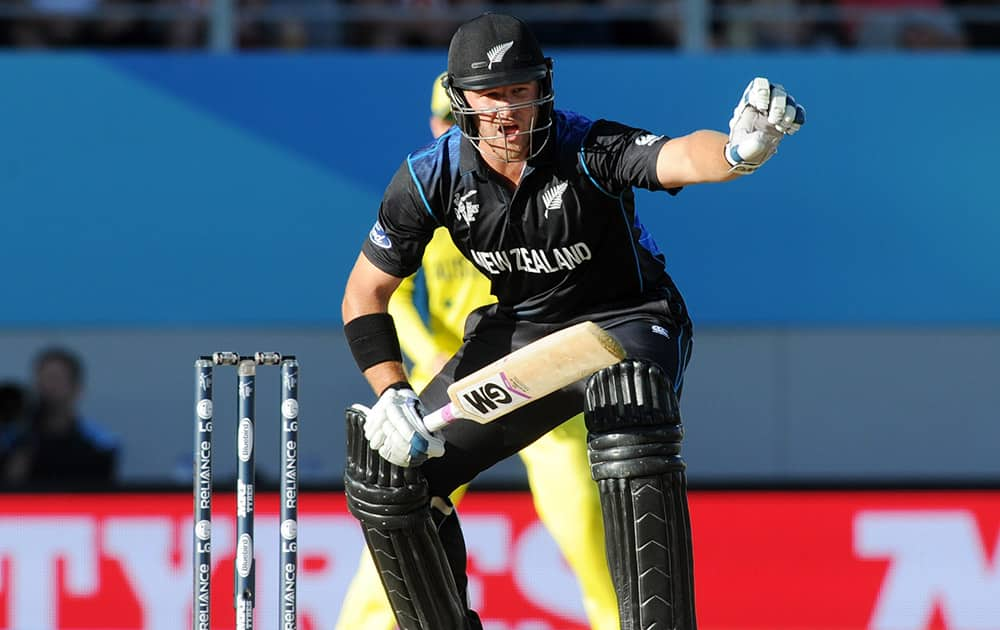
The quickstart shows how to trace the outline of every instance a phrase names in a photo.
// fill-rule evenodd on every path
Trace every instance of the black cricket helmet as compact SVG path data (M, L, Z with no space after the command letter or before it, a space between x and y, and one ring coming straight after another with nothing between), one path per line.
M457 123L463 134L478 146L480 140L498 140L504 136L480 137L477 122L478 115L525 108L538 108L531 129L517 133L521 135L531 134L528 159L538 154L547 143L553 122L552 59L545 57L537 40L526 24L516 17L494 13L485 13L461 25L451 39L448 54L448 71L442 82L447 89ZM539 81L539 98L511 106L483 110L471 108L462 90L480 90L532 81Z

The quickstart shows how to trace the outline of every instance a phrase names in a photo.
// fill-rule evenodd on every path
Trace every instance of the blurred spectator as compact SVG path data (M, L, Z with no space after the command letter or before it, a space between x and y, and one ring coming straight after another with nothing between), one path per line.
M238 49L255 49L267 47L272 47L276 45L275 39L269 32L268 26L257 20L246 19L241 12L235 15L236 45ZM268 4L268 0L239 0L237 4L240 9L253 11L263 9Z
M966 21L963 25L963 29L968 46L976 48L1000 48L1000 17L991 21L981 20ZM1000 4L995 0L950 0L949 5L958 9L967 9L976 11L989 8L995 11L1000 11Z
M901 48L913 50L922 49L957 49L965 47L965 39L961 23L953 14L943 9L935 12L916 12L902 16L898 41Z
M95 20L90 23L89 33L92 45L104 48L139 48L157 41L153 25L132 15L122 13L100 20ZM102 0L102 6L109 8L119 8L123 5L134 4L134 0Z
M310 45L309 29L303 20L287 19L278 23L274 29L273 46L287 51L307 49Z
M846 44L846 39L838 21L811 19L809 10L825 10L836 9L831 0L723 0L723 6L734 8L753 8L765 14L746 19L735 18L717 25L716 47L727 48L774 50L839 47Z
M204 17L195 11L183 11L179 16L161 25L163 32L163 43L167 48L176 49L183 49L204 48L208 42L208 26ZM160 4L164 6L170 6L176 9L207 8L207 3L202 0L160 0Z
M344 3L350 7L371 12L374 19L363 19L346 26L344 43L351 46L358 46L382 48L425 47L445 47L460 20L446 19L448 1L444 0L348 0ZM393 17L403 14L410 14L420 21L405 20L397 20Z
M549 19L541 20L534 18L532 30L544 48L580 46L593 47L606 47L611 41L613 29L619 25L618 21L609 19L594 19L594 11L603 11L609 9L605 5L608 0L549 0L545 3L554 9L548 15Z
M679 1L652 3L647 0L603 0L607 8L631 14L635 17L622 17L614 19L609 26L608 43L616 47L671 48L676 48L679 39L677 33L680 5Z
M257 27L262 29L262 37L259 44L260 48L275 48L287 51L295 51L311 48L327 48L341 45L343 40L342 25L333 20L317 18L310 19L302 16L295 11L305 6L315 9L325 8L332 9L339 4L343 4L345 0L313 0L309 5L303 5L301 0L266 0L253 5L259 10L289 10L288 15L264 22L255 11L241 12L241 19L251 22L256 21L261 23ZM241 48L246 48L245 42L241 41Z
M111 48L136 48L160 45L151 22L140 19L130 12L113 10L137 5L151 7L159 0L14 0L20 8L33 10L35 14L31 18L19 20L9 25L5 39L13 46L21 48L79 48L88 47ZM99 14L100 10L112 10L109 14Z
M26 47L71 47L85 45L88 39L86 23L84 19L85 14L94 10L99 4L99 0L27 0L26 4L39 13L40 17L22 25L16 35L19 45Z
M82 417L78 409L84 378L84 369L81 360L73 353L63 348L51 348L40 353L33 362L35 407L29 413L29 419L24 428L13 437L10 449L3 458L2 477L8 486L22 486L26 485L64 488L105 486L114 482L117 470L118 444L114 438L94 423Z
M338 40L330 23L322 20L309 21L293 16L267 20L260 18L261 14L272 8L287 9L315 6L320 0L315 0L312 5L304 4L302 0L236 0L237 10L234 14L235 26L235 47L241 50L250 50L274 48L288 50L298 50L313 46L330 46ZM161 27L164 46L174 49L204 49L209 43L209 24L205 16L210 14L210 0L159 0L161 4L178 8L199 9L199 11L186 11L181 16L167 22ZM330 5L335 0L323 0Z
M676 48L681 43L685 0L546 0L544 4L504 0L235 0L235 47L244 50L271 49L295 50L335 46L370 48L444 48L457 24L487 8L524 5L545 9L546 19L537 20L540 41L551 46ZM1000 0L704 0L711 19L711 36L714 47L773 50L851 46L865 48L906 49L1000 47ZM29 17L0 17L0 45L21 48L145 48L203 49L209 45L213 0L0 0L0 6L31 10ZM996 18L959 18L954 8L995 9ZM303 16L300 9L329 9L329 13L312 12L313 17ZM737 14L742 9L754 10L754 16ZM848 11L850 17L838 17L840 10ZM120 10L126 7L139 9L138 13Z
M841 6L867 10L860 19L848 20L854 46L861 48L892 49L945 49L964 48L965 38L962 25L955 14L940 0L840 0Z

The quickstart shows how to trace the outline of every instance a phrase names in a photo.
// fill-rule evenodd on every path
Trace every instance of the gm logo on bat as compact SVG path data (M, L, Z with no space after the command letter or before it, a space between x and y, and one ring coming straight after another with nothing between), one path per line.
M502 371L501 373L475 385L459 392L458 395L466 406L486 418L503 415L511 407L516 407L532 398L528 394L516 388L508 379Z

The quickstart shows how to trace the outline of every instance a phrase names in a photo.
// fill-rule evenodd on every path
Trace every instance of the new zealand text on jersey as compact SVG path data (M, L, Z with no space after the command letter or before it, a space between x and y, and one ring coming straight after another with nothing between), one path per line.
M573 270L579 265L592 258L591 250L585 242L579 242L572 245L549 250L525 248L522 247L496 251L485 251L471 250L471 256L478 267L493 276L506 272L521 271L538 274L555 273L561 270Z

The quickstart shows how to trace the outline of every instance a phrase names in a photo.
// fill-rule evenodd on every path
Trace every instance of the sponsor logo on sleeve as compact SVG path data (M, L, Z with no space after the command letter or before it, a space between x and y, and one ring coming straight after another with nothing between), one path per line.
M378 247L385 249L390 249L392 246L391 241L384 229L377 220L369 232L369 238L372 243Z
M635 144L639 146L649 146L653 144L664 137L660 135L651 134L647 133L640 136L635 140Z

